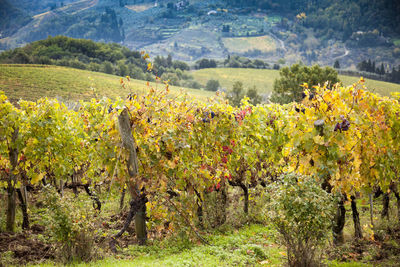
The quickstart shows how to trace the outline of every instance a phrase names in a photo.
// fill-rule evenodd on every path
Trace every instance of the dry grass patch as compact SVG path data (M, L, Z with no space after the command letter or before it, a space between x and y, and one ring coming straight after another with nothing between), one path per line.
M149 3L147 4L131 5L124 6L127 8L133 11L138 12L142 12L147 10L155 6L153 5L155 4Z
M253 37L243 37L227 38L223 38L223 42L225 47L231 52L238 53L245 53L249 51L255 50L259 50L263 53L267 53L272 52L276 50L276 44L274 40L270 36L266 35L265 36Z

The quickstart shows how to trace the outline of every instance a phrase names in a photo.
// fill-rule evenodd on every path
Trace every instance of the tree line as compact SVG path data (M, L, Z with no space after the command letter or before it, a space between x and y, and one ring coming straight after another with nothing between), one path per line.
M369 60L364 60L360 62L357 66L357 69L360 71L367 72L379 75L381 80L383 80L396 83L400 83L400 65L396 68L394 65L391 70L387 70L382 62L379 66L375 61L371 61L371 59L367 59Z
M168 81L168 77L173 77L171 85L179 85L180 81L191 77L184 77L183 71L190 68L185 62L173 60L170 55L166 58L158 56L154 60L153 69L149 72L147 63L144 57L144 52L133 51L119 44L113 43L102 43L84 39L78 39L62 36L56 36L54 37L49 37L43 40L33 42L21 48L6 51L0 54L0 63L7 64L42 64L64 66L122 76L130 76L135 79L151 81L155 81L155 75L159 77L164 76Z

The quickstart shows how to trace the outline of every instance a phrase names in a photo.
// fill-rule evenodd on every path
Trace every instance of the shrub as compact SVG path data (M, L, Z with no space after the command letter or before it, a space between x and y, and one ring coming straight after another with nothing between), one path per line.
M276 184L272 184L267 187L271 201L267 204L268 210L268 216L272 224L279 233L279 241L286 246L289 266L313 266L318 265L316 258L319 248L326 244L326 240L332 226L334 212L334 202L333 197L323 190L320 185L311 177L292 174L283 174Z
M182 86L189 88L198 89L202 88L202 86L199 82L192 80L186 80L188 81L183 81Z
M83 63L75 59L76 60L71 60L69 63L69 65L70 67L84 70L86 69L86 65Z
M240 106L240 102L241 100L244 96L244 92L243 83L239 81L236 81L233 85L232 89L227 95L227 99L228 99L230 104L234 106Z
M262 102L262 98L258 93L256 86L251 87L253 88L249 88L246 94L250 99L250 103L253 105L256 105L261 103Z
M85 210L80 207L76 207L73 199L71 199L66 196L62 198L57 193L54 188L46 187L45 192L46 204L49 210L48 216L47 221L48 219L51 234L54 241L59 244L57 251L58 256L62 262L66 263L76 261L88 261L92 259L94 255L94 236L95 228L93 218L94 220L94 211L90 210ZM81 204L86 201L80 198L75 200L81 202ZM85 203L85 207L90 207L90 203Z
M178 86L180 85L179 82L179 78L176 73L164 73L161 77L162 80L164 81L168 81L170 85Z
M220 86L220 84L218 80L215 80L211 79L210 81L209 79L206 85L206 90L211 91L217 91Z

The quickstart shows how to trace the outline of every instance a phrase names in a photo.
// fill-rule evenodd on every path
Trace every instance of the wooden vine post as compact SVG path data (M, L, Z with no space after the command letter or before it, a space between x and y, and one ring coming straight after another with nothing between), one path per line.
M128 174L129 176L126 180L127 188L131 197L130 206L130 210L123 228L120 232L113 237L110 243L111 251L116 252L115 242L128 228L133 218L135 218L135 232L140 245L145 245L147 239L146 222L145 223L146 215L146 204L147 200L146 195L142 193L136 182L138 174L138 162L136 150L136 143L133 137L129 113L126 107L118 117L119 130L121 137L123 147L129 155L127 163Z
M15 227L16 205L16 192L17 178L14 172L16 170L18 162L18 150L16 144L19 132L19 128L15 128L13 134L12 133L11 143L9 147L9 155L11 166L11 170L9 171L7 185L7 192L8 198L6 228L7 231L11 232L15 232Z

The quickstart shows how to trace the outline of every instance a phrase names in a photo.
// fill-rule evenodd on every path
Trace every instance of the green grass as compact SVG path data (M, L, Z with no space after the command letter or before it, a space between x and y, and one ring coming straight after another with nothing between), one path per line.
M273 70L246 69L235 68L219 68L215 69L203 69L196 71L192 72L192 74L196 80L202 84L206 84L208 80L213 79L219 80L222 87L230 90L232 86L235 81L239 81L243 82L245 88L256 86L259 92L268 93L272 92L274 80L279 77L279 71Z
M374 80L365 78L365 85L369 91L385 96L390 96L391 91L392 92L399 92L400 90L400 84L391 83L387 82ZM357 82L359 79L359 77L355 77L349 76L339 75L339 79L343 82L343 84L347 86Z
M67 100L75 100L82 99L87 100L95 96L91 88L95 88L99 98L104 96L112 98L121 97L125 97L131 90L136 93L145 93L149 88L146 81L136 80L132 79L127 89L122 88L120 84L120 77L102 73L56 66L30 65L0 65L0 90L4 91L11 101L17 102L20 98L27 100L36 100L44 96L51 97L57 97ZM204 99L214 95L213 93L199 90L183 88L183 91L196 98ZM160 83L150 83L150 86L160 89L164 88L164 84ZM170 89L173 94L178 94L182 88L171 86Z
M395 46L400 46L400 38L398 39L394 39L393 42Z
M238 229L230 229L224 233L218 232L208 235L207 238L211 245L194 244L184 238L167 239L162 241L150 241L147 246L132 245L124 249L119 255L90 263L83 263L75 266L280 266L284 263L285 257L284 248L279 247L271 241L271 236L275 232L267 227L259 225L251 225ZM49 262L38 266L54 266L53 262Z
M147 246L130 245L125 248L119 249L118 255L112 255L107 250L108 243L107 239L98 245L98 255L101 259L85 263L74 263L70 266L101 266L105 267L112 266L234 266L285 266L286 258L285 247L276 244L277 232L269 225L249 224L239 228L224 226L218 230L210 231L201 235L211 244L209 245L189 241L184 234L163 239L155 238L150 235ZM103 191L99 196L103 202L102 211L91 223L108 222L111 227L107 228L99 227L94 234L101 237L104 232L109 237L119 231L113 226L119 222L110 221L110 217L117 213L119 205L118 198L120 193L119 188L115 186L110 193ZM363 255L363 259L358 261L350 257L346 257L347 262L323 260L326 266L345 267L380 266L396 266L397 256L392 261L365 263L371 260L370 252L366 251ZM353 238L353 230L351 217L350 204L346 203L346 221L345 234L346 244L339 248L340 252L338 257L345 255L351 256L353 251L349 247ZM77 199L73 193L65 190L65 201L70 201L74 208L81 209L88 209L92 199L82 192ZM364 198L357 201L362 225L368 224L369 214L362 208L368 208L368 201ZM38 213L37 207L31 205L31 223L49 224L43 213ZM65 266L58 262L53 260L30 266ZM10 264L13 262L13 255L5 252L0 259ZM381 198L375 201L375 213L378 217L382 202ZM17 209L17 221L20 222L22 217L20 209ZM43 202L43 194L35 200ZM40 207L41 212L46 211L47 208ZM129 198L125 198L125 205L129 202ZM33 234L30 238L40 238ZM2 205L4 200L0 198L0 205ZM394 212L394 203L390 212ZM363 232L367 239L367 233ZM125 237L130 234L125 233Z
M260 225L252 224L239 229L230 229L223 233L217 231L212 235L210 234L207 238L211 245L194 244L184 239L172 239L160 241L150 241L147 246L132 245L124 249L121 253L116 256L111 256L104 259L87 263L73 264L73 266L98 266L102 267L115 266L220 266L284 266L286 261L286 255L285 248L275 244L273 240L276 232L269 227ZM350 262L325 261L327 266L346 267L372 266L372 265L355 262ZM35 266L51 267L57 265L53 261Z
M217 79L223 88L230 90L235 81L242 81L246 89L255 85L260 93L271 93L273 89L273 83L276 78L279 78L279 71L277 70L244 69L236 68L219 68L217 69L203 69L192 72L193 77L202 84L206 84L209 79ZM400 91L400 85L386 82L368 79L364 79L366 80L365 84L369 91L378 93L382 95L389 96L391 92ZM346 87L347 86L357 82L360 77L355 77L339 75L340 79Z

